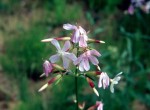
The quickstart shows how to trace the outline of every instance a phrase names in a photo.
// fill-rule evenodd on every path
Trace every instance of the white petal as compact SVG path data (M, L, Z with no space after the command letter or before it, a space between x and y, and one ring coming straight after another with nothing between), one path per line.
M114 84L112 82L110 86L110 90L113 94L114 92Z
M76 61L77 59L77 58L73 53L69 53L65 55L66 57L73 61Z
M70 41L66 41L64 45L62 50L65 51L69 50L69 49L71 45L70 46Z
M67 57L63 56L62 57L63 62L63 66L66 70L69 66L69 59Z
M79 70L83 72L84 71L84 67L83 62L82 60L79 65Z
M84 59L83 61L84 65L84 68L87 72L90 68L90 67L88 59Z
M75 25L68 24L64 24L63 27L64 29L69 30L73 30L77 28Z
M54 63L60 60L60 58L59 54L54 54L56 55L52 55L49 60L53 63Z
M89 57L89 58L92 63L92 64L97 65L98 65L99 62L96 57L92 56Z
M54 39L50 42L58 49L56 50L61 50L60 46L57 40Z

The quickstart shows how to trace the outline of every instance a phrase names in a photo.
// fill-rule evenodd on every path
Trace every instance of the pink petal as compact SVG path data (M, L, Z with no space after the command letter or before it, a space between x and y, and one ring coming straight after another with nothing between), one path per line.
M79 25L79 30L81 34L86 34L86 31L80 26Z
M84 38L85 37L81 36L79 42L79 47L87 47L87 43Z
M60 50L61 49L59 44L57 40L54 39L50 42L58 49L56 50Z
M70 60L75 61L77 60L77 57L72 53L67 53L69 54L64 55L70 59Z
M92 56L89 57L89 58L92 63L92 64L97 65L98 65L99 62L96 57Z
M70 41L66 41L64 45L62 50L64 51L68 51L71 45L70 46Z
M132 15L133 13L134 15L134 8L131 4L128 9L128 13Z
M63 66L66 70L69 66L69 59L64 56L62 56L63 64Z
M102 83L103 75L105 73L102 72L99 78L99 80L98 87L101 88L102 87Z
M90 67L88 59L84 59L83 61L84 65L84 68L87 72L90 68Z
M99 101L98 102L97 100L96 105L98 105L97 110L103 110L103 103Z
M79 65L79 70L83 72L84 70L84 64L82 60L81 63Z
M78 43L79 41L79 36L80 34L78 29L77 28L74 32L72 38L71 36L71 41L75 43Z
M50 60L53 64L54 63L60 60L60 56L58 54L54 54L56 55L52 55L50 58Z
M81 55L80 57L79 57L74 61L74 65L76 65L80 63L82 59Z
M99 57L100 56L102 55L96 50L90 50L90 52L91 54Z
M51 63L50 62L46 60L43 64L43 68L44 72L46 75L47 77L48 75L48 74L52 72L53 68Z
M63 27L64 29L69 30L73 30L77 28L75 25L68 24L64 24Z

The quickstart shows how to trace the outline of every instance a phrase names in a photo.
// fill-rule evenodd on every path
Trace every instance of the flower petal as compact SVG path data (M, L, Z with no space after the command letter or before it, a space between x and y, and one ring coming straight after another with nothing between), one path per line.
M96 50L90 50L90 52L91 54L99 57L100 56L102 55Z
M71 41L75 43L78 43L79 41L79 37L80 33L78 29L77 28L74 32L72 38L71 36Z
M110 90L113 94L114 92L114 84L112 82L110 86Z
M97 65L98 65L99 62L96 57L92 56L89 57L89 58L92 63L92 64Z
M58 49L56 50L61 50L60 46L57 40L54 39L50 42Z
M86 31L80 26L79 25L79 30L82 35L86 34Z
M82 60L81 63L79 65L79 70L83 72L84 70L84 65Z
M60 60L60 58L59 54L54 54L56 55L52 55L49 60L53 63L54 63Z
M74 65L76 65L80 63L82 59L82 56L78 57L74 62Z
M64 29L69 30L73 30L77 28L75 25L68 24L64 24L63 27Z
M84 67L84 68L87 72L90 68L89 62L88 59L84 59L83 61Z
M69 66L69 59L67 57L63 56L62 57L63 62L63 66L66 70Z
M87 43L83 36L80 36L79 41L79 47L87 47Z
M70 59L70 60L75 61L77 60L77 56L76 58L75 54L71 53L67 53L69 54L64 55Z
M71 46L70 41L66 41L62 49L64 51L68 51L70 47Z

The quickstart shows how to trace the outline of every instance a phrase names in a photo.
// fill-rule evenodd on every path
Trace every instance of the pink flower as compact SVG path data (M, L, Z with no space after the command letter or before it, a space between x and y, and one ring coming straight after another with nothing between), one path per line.
M103 103L101 101L97 101L95 105L94 105L87 109L90 110L95 110L95 109L99 110L103 110Z
M86 31L80 26L77 26L69 24L64 24L63 27L64 29L69 30L74 30L73 37L72 35L71 41L75 43L79 43L79 46L82 47L87 47L87 41L88 39Z
M89 61L93 63L91 64L98 65L99 62L95 56L99 56L97 57L101 56L99 52L95 50L89 50L80 55L74 63L75 65L79 64L79 70L82 71L86 70L87 72L90 68Z
M104 89L109 86L109 80L110 80L106 72L102 72L100 75L98 87L101 88L103 86Z
M131 4L128 9L128 13L132 15L134 14L134 8Z
M43 64L43 69L46 76L48 76L48 74L52 72L53 68L52 64L48 61L46 60Z
M103 103L101 101L98 101L96 102L97 110L103 110Z
M75 55L72 53L66 52L69 50L70 46L71 46L69 41L66 41L62 49L61 48L57 40L53 39L55 40L52 40L51 42L57 49L57 54L51 56L50 59L51 62L54 63L60 60L61 57L63 62L63 66L66 70L69 66L69 60L75 61L77 59Z

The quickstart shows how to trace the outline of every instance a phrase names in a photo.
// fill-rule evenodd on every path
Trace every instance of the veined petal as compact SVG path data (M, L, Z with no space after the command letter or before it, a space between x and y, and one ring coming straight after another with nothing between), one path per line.
M78 29L77 28L74 32L72 38L71 36L71 41L75 43L78 43L79 41L79 37L80 33Z
M99 57L100 56L102 55L96 50L90 50L90 52L91 54Z
M81 26L80 26L79 25L79 30L82 35L87 33L86 32Z
M50 42L58 49L56 50L61 50L60 46L57 40L54 39Z
M114 92L114 84L112 82L110 86L110 90L113 94Z
M80 63L82 59L81 55L80 57L79 57L74 61L74 65L76 65Z
M77 59L77 58L73 53L69 53L65 55L66 57L73 61L76 61Z
M88 59L84 59L83 61L84 65L84 68L87 72L90 68L90 67Z
M60 60L60 55L58 54L54 54L56 55L52 55L49 60L53 63L54 63Z
M81 63L79 65L79 70L83 72L84 70L84 65L82 60Z
M63 62L63 66L66 70L69 66L69 59L67 57L63 56L62 57Z
M92 63L92 64L97 65L98 65L99 62L96 57L92 56L89 57L89 58Z
M70 41L66 41L62 49L64 51L70 50L69 49L71 45L70 46Z
M69 30L73 30L77 28L75 25L68 24L64 24L63 27L64 29Z
M83 36L80 36L79 41L79 47L87 47L87 43Z

